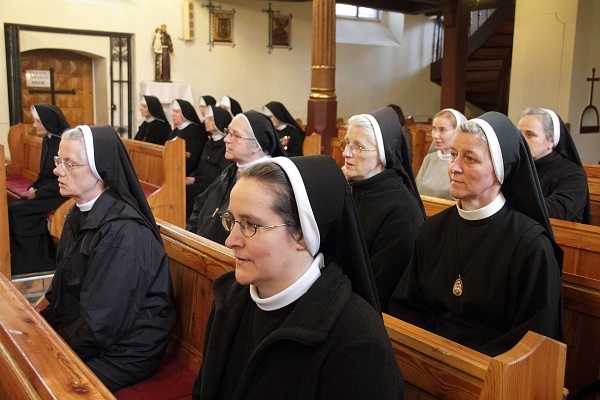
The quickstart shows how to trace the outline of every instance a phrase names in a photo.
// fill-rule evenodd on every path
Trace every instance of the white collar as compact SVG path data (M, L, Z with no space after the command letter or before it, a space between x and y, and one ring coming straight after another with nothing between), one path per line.
M221 140L225 137L224 134L219 131L217 134L211 134L212 141L215 142Z
M282 123L279 127L276 127L277 132L278 131L281 131L285 129L288 125L286 123Z
M264 156L256 160L243 164L237 163L238 170L241 171L242 171L248 168L253 165L257 164L261 162L264 162L271 158L272 157L268 155L264 155Z
M182 130L184 129L192 123L192 122L188 121L190 120L185 120L181 125L177 127L177 129Z
M324 265L324 258L321 252L314 259L312 263L304 274L288 287L282 291L268 298L260 298L257 287L251 284L250 287L250 294L252 299L262 311L272 311L280 309L292 303L305 294L314 283L321 275L320 271Z
M149 123L155 120L157 118L154 118L154 117L150 115L149 117L145 118L145 121Z
M496 198L489 204L479 209L470 211L462 210L459 205L460 202L457 202L457 208L459 215L463 218L467 220L479 220L484 219L491 216L500 211L506 202L506 200L501 191Z
M437 153L438 156L441 160L449 162L451 159L451 153L445 154L443 154L441 150L438 150Z
M81 204L76 203L76 205L79 209L81 212L85 212L90 211L95 203L102 193L90 201L85 203Z

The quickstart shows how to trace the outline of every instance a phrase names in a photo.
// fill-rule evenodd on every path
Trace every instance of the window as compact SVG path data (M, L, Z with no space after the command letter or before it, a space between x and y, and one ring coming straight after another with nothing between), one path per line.
M370 8L365 7L361 7L343 4L336 4L336 17L353 18L359 19L378 20L379 18L379 14L378 10Z

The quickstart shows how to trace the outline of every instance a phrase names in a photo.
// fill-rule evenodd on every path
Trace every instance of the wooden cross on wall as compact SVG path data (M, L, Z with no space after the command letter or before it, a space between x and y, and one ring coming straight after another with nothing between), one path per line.
M54 73L54 68L50 67L50 90L33 89L29 89L30 94L51 94L51 104L56 106L55 99L56 94L66 94L75 95L76 93L75 89L69 90L55 90Z

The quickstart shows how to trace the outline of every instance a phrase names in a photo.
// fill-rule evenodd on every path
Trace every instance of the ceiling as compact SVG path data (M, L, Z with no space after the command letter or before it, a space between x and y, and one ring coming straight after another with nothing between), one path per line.
M425 14L429 15L436 14L441 14L442 10L442 4L454 2L451 0L340 0L336 2L352 5L367 7L381 10L398 12L406 14ZM516 0L454 0L467 3L472 6L473 10L482 9L505 7L509 6L514 7ZM313 0L281 0L279 1L298 2L308 2Z

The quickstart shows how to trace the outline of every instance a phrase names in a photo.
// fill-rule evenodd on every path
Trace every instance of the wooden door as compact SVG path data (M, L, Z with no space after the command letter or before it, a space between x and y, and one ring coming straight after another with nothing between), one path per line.
M54 73L54 91L69 91L74 90L74 94L61 94L55 93L55 105L62 110L67 120L72 127L83 124L94 125L93 77L92 59L75 52L51 49L38 49L21 53L21 69L23 121L28 127L30 133L35 132L32 126L33 122L31 114L31 105L38 103L52 104L52 97L50 93L50 88L27 87L26 70L41 70L48 71L53 67ZM30 90L39 91L46 91L49 93L30 93Z

